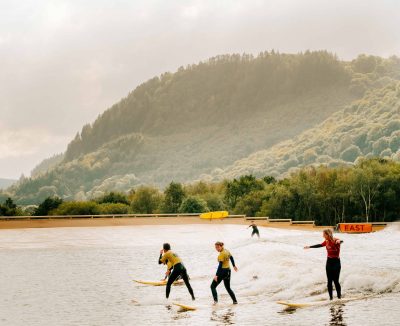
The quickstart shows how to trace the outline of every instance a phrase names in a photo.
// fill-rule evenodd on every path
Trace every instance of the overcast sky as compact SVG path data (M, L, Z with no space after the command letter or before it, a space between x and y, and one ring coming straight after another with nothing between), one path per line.
M166 71L175 71L179 66L197 62L218 54L247 52L256 54L261 51L274 49L284 52L297 52L309 49L326 49L335 53L342 59L351 59L362 53L384 56L400 55L400 1L394 0L361 1L355 0L286 0L244 1L134 0L94 0L88 1L34 0L30 1L0 0L0 177L17 178L23 173L28 176L32 168L43 159L65 150L68 143L81 128L144 81Z

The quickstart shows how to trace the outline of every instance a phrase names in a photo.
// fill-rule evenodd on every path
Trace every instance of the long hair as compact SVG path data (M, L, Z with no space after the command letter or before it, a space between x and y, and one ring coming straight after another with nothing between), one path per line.
M324 228L323 233L328 236L330 242L331 241L333 242L334 241L333 234L331 229L325 229Z

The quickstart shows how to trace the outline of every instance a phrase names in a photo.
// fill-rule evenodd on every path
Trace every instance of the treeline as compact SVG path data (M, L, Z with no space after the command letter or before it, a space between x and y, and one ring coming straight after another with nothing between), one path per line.
M304 168L281 181L271 177L257 178L251 175L246 175L236 179L213 183L201 181L185 185L172 181L163 192L154 187L142 186L132 190L128 193L111 192L90 201L64 201L57 197L48 197L33 211L33 215L74 215L142 213L198 213L219 210L228 210L232 213L254 216L268 216L272 218L290 218L294 220L313 220L319 225L334 225L340 222L392 221L397 219L400 211L400 163L386 159L376 158L360 161L352 167L346 166L331 168L325 166ZM16 207L10 198L0 207L4 216L4 206L9 214Z

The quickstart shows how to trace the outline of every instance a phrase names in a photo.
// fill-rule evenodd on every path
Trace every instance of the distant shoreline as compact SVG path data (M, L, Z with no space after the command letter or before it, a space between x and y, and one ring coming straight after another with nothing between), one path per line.
M242 225L247 226L250 224L250 220L239 218L227 218L220 220L205 220L198 217L139 217L135 218L106 218L84 219L75 218L37 220L0 220L0 230L11 229L36 228L80 227L96 227L119 226L134 226L157 225L182 225L191 224ZM266 220L259 220L255 222L258 226L299 230L312 231L317 231L327 227L325 226L301 225L292 225L288 222L276 223L271 223ZM373 229L376 231L384 228L382 227L377 227Z

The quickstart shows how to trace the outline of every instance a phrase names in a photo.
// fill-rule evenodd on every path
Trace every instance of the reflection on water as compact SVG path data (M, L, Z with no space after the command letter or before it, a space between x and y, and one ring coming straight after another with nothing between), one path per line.
M223 312L212 311L210 320L216 322L221 323L221 325L231 325L235 324L233 320L234 320L235 314L232 310L233 309L228 309L227 311Z
M337 306L333 306L330 308L331 318L329 325L332 326L344 326L348 325L344 322L343 317L343 305L339 305Z
M296 312L297 308L289 307L287 307L282 310L278 311L278 314L282 314L283 315L288 314L292 314Z

